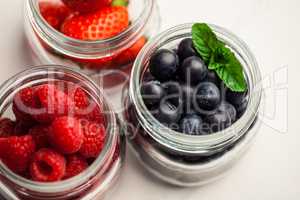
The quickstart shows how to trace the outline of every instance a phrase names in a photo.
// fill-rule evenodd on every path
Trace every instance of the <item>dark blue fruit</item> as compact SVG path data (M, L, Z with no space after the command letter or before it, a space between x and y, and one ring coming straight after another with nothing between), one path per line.
M176 53L170 50L166 49L163 49L159 50L152 56L150 60L149 67L151 74L158 80L163 82L166 81L171 80L175 75L179 64L179 60Z
M201 117L197 115L193 114L189 114L191 115L187 115L182 118L179 124L180 132L190 135L201 135L202 133L202 128L203 122Z
M212 133L224 130L225 129L232 125L236 120L236 111L233 105L232 105L227 102L222 102L216 110L216 112L207 116L206 115L205 121L210 129L210 133Z
M179 57L181 62L187 58L192 56L196 56L197 54L196 50L194 49L193 42L191 38L187 38L187 39L182 40L179 45L178 48L177 53Z
M234 106L229 103L224 101L225 102L222 102L219 106L217 110L217 112L224 112L228 114L230 118L232 123L236 121L237 117L237 112Z
M143 83L141 87L141 92L144 102L147 106L151 106L157 104L159 104L161 100L164 96L165 95L165 91L160 82L156 81L151 81L149 82Z
M162 101L159 106L158 111L155 115L156 119L166 126L171 127L177 124L181 117L182 113L182 106L180 100L177 105L175 105L172 103L168 101Z
M171 102L178 101L179 98L182 102L183 108L187 111L193 110L192 109L192 102L194 94L194 88L189 85L185 84L181 84L175 81L172 81L164 83L164 87L166 88L167 94L166 99L169 99Z
M237 118L240 118L245 112L247 108L248 104L248 100L247 99L243 99L245 100L241 103L242 104L236 105L235 106L237 113Z
M188 84L196 85L197 84L206 78L208 71L208 69L204 62L198 57L197 56L193 56L185 59L179 69L178 75L181 80Z
M247 97L247 92L234 92L229 89L227 89L226 92L226 101L227 101L232 104L232 105L237 106L243 103Z
M195 95L195 102L197 105L196 107L194 104L196 111L197 111L201 113L201 110L210 111L216 109L219 104L221 100L221 97L220 92L218 88L214 83L208 82L203 82L196 88Z
M216 72L210 70L209 69L206 77L204 81L207 82L211 82L215 84L216 86L220 86L221 82L221 80L216 73Z

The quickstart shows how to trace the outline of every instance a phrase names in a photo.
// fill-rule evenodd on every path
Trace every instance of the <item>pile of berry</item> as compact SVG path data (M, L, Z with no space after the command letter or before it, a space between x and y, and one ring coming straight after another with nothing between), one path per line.
M19 91L14 97L12 105L12 109L16 119L15 121L6 118L0 119L0 160L10 169L14 172L24 177L35 181L48 182L63 180L77 175L87 168L100 153L104 145L106 136L105 121L102 110L99 104L88 95L83 88L76 84L59 81L25 88Z
M52 27L67 36L73 38L86 41L92 41L108 39L118 35L129 27L130 23L128 9L128 0L64 0L60 1L46 0L41 0L39 3L40 13L48 23ZM103 65L107 66L114 65L124 65L133 61L147 40L143 35L131 47L116 55L100 59L89 60L70 58L77 62L88 65L86 67L95 68L102 67Z
M223 82L214 71L209 70L199 54L195 50L192 39L184 39L175 50L161 49L155 52L150 59L149 66L149 71L145 72L141 88L141 92L145 105L158 120L167 127L179 132L191 135L201 135L210 134L227 128L233 124L242 115L246 108L248 103L247 92L233 92L223 84Z

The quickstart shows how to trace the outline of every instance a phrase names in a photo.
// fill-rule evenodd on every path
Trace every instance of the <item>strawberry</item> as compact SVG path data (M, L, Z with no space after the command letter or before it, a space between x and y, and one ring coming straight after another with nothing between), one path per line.
M84 136L83 143L79 151L79 152L83 157L88 158L94 158L98 156L102 150L104 143L106 134L104 126L101 124L90 122L88 122L83 125L82 124L82 128Z
M14 131L16 123L13 121L7 118L4 118L0 119L0 137L7 137L13 135L15 131Z
M108 6L110 5L112 0L62 0L65 4L67 6L71 9L75 11L77 11L83 13L93 12L98 10L103 7Z
M21 137L14 136L10 137L5 140L2 139L1 143L2 141L1 147L5 150L1 152L1 158L4 163L13 171L17 173L25 172L28 167L29 163L29 162L33 153L35 152L36 146L32 136L28 135L24 136L19 136Z
M64 21L70 14L71 13L69 9L62 3L58 1L53 1L47 0L49 1L41 1L39 2L39 6L40 12L43 17L48 23L51 26L55 29L59 30L61 26Z
M62 179L65 173L66 167L66 161L64 157L64 156L53 150L44 148L45 149L41 149L33 155L33 158L31 163L30 164L30 172L32 180L42 182L49 182L58 181Z
M85 170L87 167L88 169L88 164L86 160L82 156L78 155L74 154L76 155L72 155L68 156L67 161L66 172L64 178L65 179L71 178L79 174Z
M52 124L49 132L48 133L48 137L50 140L51 144L58 150L62 153L65 154L70 154L75 153L80 149L83 142L83 133L81 129L81 125L79 121L75 118L64 116L66 117L60 117L55 119Z
M140 51L143 47L147 41L147 40L144 36L140 38L132 45L132 46L119 54L114 60L114 64L117 65L123 65L131 63L134 61Z
M101 40L113 37L117 35L123 31L128 27L129 23L129 19L128 12L126 7L118 6L113 7L106 7L96 12L82 15L74 15L65 20L64 24L62 25L61 32L70 37L82 40L94 41L95 40Z

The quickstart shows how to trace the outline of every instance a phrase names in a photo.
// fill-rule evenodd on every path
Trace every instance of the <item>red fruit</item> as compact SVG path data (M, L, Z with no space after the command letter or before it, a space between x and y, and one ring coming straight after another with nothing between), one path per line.
M71 12L70 11L65 5L58 1L52 1L48 0L50 1L43 1L39 2L40 13L49 24L51 26L55 29L59 30L61 26L65 19L69 16Z
M0 137L5 137L10 136L14 134L15 130L14 131L16 123L13 121L7 118L3 118L1 119L0 120Z
M106 132L104 126L101 124L90 122L86 122L82 127L82 128L84 135L83 143L80 150L79 151L80 154L86 158L93 158L97 157L103 148L105 140Z
M2 139L1 156L2 161L13 171L17 173L21 173L25 171L28 168L29 162L31 158L33 153L35 152L36 146L32 136L28 135L27 136L23 136L19 137L15 136L10 137L5 140Z
M38 149L42 148L50 146L49 145L48 139L49 127L47 126L41 125L37 125L29 130L28 134L32 136L34 138L36 145Z
M31 109L35 107L36 104L34 96L34 88L30 87L28 87L19 91L14 97L13 101L13 105L12 109L14 113L17 120L26 122L31 123L34 121L30 114L31 113Z
M127 28L129 24L129 20L127 8L120 6L114 7L106 7L96 12L90 14L80 15L75 15L65 20L64 24L62 26L61 32L70 37L76 38L76 39L93 41L96 40L101 40L113 37L117 35L123 31Z
M30 129L31 129L34 124L33 120L32 122L21 121L17 121L15 126L14 131L15 135L26 135Z
M70 155L67 160L67 164L66 171L64 178L65 179L67 179L75 176L79 174L85 170L88 166L88 164L86 160L82 156L78 155Z
M80 122L76 118L70 117L65 117L67 116L63 117L60 117L55 119L52 124L48 136L51 142L57 149L59 151L64 154L70 154L75 153L80 149L83 142L83 131L82 133Z
M80 11L78 12L84 13L96 11L103 7L108 6L110 5L112 0L62 0L69 8L75 11Z
M64 157L60 154L53 150L44 148L45 149L40 149L39 151L34 154L33 159L30 165L30 172L32 179L32 180L42 182L49 182L58 181L62 179L65 174L66 166L66 161Z
M91 103L88 108L87 111L86 115L82 117L89 120L90 121L100 124L105 124L105 120L104 115L101 108L100 109L99 105L94 102L91 102Z
M74 113L74 104L71 100L64 92L57 89L55 85L49 84L43 84L45 85L38 86L36 89L36 94L35 92L36 97L38 100L38 108L33 115L36 120L42 123L50 123L52 122L54 118L65 115Z
M139 39L129 48L118 55L114 60L115 65L123 65L131 63L135 60L138 54L145 44L146 44L147 40L144 36Z

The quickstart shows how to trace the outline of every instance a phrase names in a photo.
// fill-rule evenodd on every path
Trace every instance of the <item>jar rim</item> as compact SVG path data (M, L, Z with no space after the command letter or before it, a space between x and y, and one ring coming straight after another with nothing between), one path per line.
M182 38L191 37L191 29L194 23L188 23L173 27L154 37L151 41L147 43L138 56L133 66L130 80L129 93L130 100L136 108L136 113L141 126L146 130L153 139L162 145L170 149L184 153L197 154L211 154L222 150L236 141L244 135L253 122L258 112L260 104L262 92L261 81L261 74L256 59L245 42L235 35L226 29L216 25L210 24L209 25L217 35L230 40L231 43L226 44L232 47L237 47L241 52L236 53L243 53L249 66L250 73L246 75L250 82L248 80L249 94L249 100L247 108L242 117L227 129L208 135L197 136L182 134L165 127L150 113L143 101L140 89L140 79L143 69L145 63L149 62L149 56L157 49L173 40Z
M98 57L107 56L107 52L117 51L121 51L127 48L135 42L138 38L142 36L145 25L149 20L155 8L155 0L144 0L145 2L143 9L137 18L133 21L131 23L129 27L117 35L113 37L101 40L89 41L85 41L73 38L67 36L50 26L42 16L39 11L38 5L36 0L25 0L25 13L36 33L50 46L56 50L65 54L69 56L72 56L84 59L85 58L90 58L92 54L94 57Z
M27 189L31 191L35 191L49 193L57 193L66 191L68 189L77 187L89 180L98 172L105 169L100 168L105 165L105 161L111 157L110 152L113 145L111 144L116 144L117 140L115 136L114 132L117 122L116 116L112 111L111 106L103 94L103 91L87 76L76 70L66 67L58 65L40 65L25 70L15 75L3 83L0 87L0 99L2 99L9 90L10 88L14 88L14 86L19 84L24 80L32 78L32 76L39 75L42 73L49 72L53 73L57 72L64 73L68 73L79 77L87 82L88 86L94 91L94 94L98 94L97 99L102 102L99 102L108 113L106 120L109 125L106 129L106 138L105 144L101 152L95 160L88 168L78 175L69 179L51 183L47 183L34 181L27 179L16 174L9 169L0 161L0 173L9 180L16 184L20 187Z

